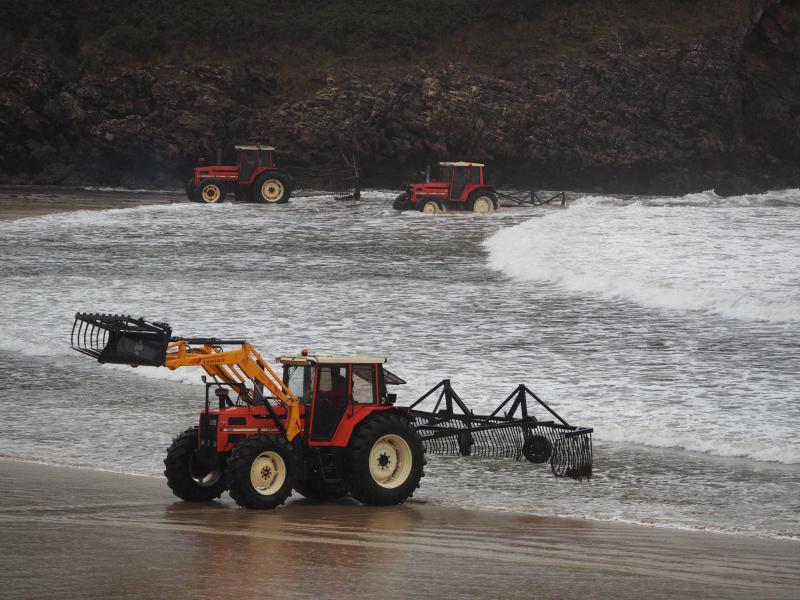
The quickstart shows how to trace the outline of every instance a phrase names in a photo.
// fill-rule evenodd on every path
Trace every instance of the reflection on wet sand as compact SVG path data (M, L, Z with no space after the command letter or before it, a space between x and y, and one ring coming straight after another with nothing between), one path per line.
M709 597L795 597L800 583L799 543L609 524L444 508L413 501L399 507L369 508L347 500L325 504L299 499L276 511L258 512L238 509L229 501L198 505L175 502L160 479L0 461L0 520L4 545L0 560L0 588L12 598L181 598L242 596L351 598L598 597L638 598Z

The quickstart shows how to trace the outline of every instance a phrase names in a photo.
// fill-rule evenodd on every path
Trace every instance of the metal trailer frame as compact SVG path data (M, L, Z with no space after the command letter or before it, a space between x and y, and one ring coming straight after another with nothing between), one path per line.
M531 190L528 192L519 191L521 192L504 193L495 190L498 199L503 199L517 206L525 205L538 206L551 206L557 203L562 208L567 208L568 206L565 192L558 192L550 196L539 196L535 191Z
M444 379L408 407L413 422L429 454L438 455L492 457L520 460L523 456L532 463L549 463L554 476L588 480L592 474L592 428L572 426L524 384L519 385L488 415L479 415L470 410L453 388L449 379ZM532 414L528 399L533 399L552 416L555 420L539 420ZM433 410L422 410L416 407L441 389ZM508 406L507 412L500 412Z

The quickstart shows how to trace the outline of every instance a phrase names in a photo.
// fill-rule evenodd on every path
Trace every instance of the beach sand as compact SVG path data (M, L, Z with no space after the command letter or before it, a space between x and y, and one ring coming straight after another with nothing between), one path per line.
M273 512L238 509L226 496L218 503L190 504L174 499L162 479L0 460L0 519L3 537L0 553L0 596L11 598L306 598L797 598L800 587L800 544L794 542L505 513L447 508L413 500L398 507L365 507L348 500L331 503L293 500Z
M0 186L0 220L6 220L79 210L96 210L114 208L126 208L143 205L166 204L177 202L188 202L183 194L174 193L128 192L91 190L38 186Z

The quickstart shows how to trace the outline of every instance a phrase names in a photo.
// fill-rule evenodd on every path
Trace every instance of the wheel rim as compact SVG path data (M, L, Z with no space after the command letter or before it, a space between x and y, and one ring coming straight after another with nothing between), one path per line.
M369 459L370 473L374 481L382 487L389 489L396 488L405 483L411 472L413 459L411 449L406 440L396 434L387 434L377 440L371 449Z
M269 496L278 492L282 487L286 479L286 464L282 457L277 453L273 451L265 451L258 455L254 460L251 466L250 473L251 484L257 493L265 496Z
M284 186L282 182L276 179L267 179L261 186L260 191L263 199L268 202L277 202L284 196Z
M430 214L436 213L440 212L439 206L436 202L432 201L427 201L423 206L422 212Z
M481 196L474 201L473 208L473 212L478 213L487 213L492 211L494 207L492 200L486 196Z
M214 203L218 202L221 196L221 191L220 187L214 184L210 184L203 187L201 194L203 201L207 203Z
M210 487L215 485L222 477L222 469L209 469L203 461L197 461L197 451L190 456L189 469L189 474L193 481L200 487Z

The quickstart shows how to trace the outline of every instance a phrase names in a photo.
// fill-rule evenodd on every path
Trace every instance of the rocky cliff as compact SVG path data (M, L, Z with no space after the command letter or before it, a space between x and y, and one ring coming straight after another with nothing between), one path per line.
M312 164L344 151L355 154L368 184L395 185L418 174L426 163L446 158L488 161L497 181L549 188L639 193L682 193L714 188L721 194L800 186L800 2L728 0L694 2L667 0L659 3L565 3L517 21L500 20L465 24L451 34L406 48L401 41L383 47L365 42L342 49L318 47L288 37L266 45L251 39L209 47L196 40L143 53L89 38L68 49L28 33L1 49L6 56L0 72L0 181L8 183L93 184L178 187L197 157L215 158L217 148L247 141L274 144L289 161Z

